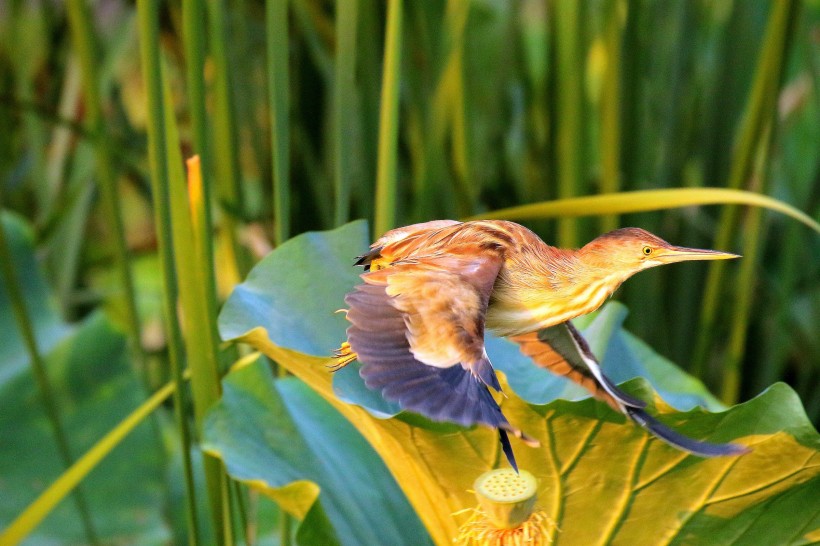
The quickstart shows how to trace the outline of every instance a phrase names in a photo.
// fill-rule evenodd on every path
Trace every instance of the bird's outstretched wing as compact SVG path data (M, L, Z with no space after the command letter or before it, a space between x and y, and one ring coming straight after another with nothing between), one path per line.
M409 259L395 261L361 275L364 282L344 298L349 307L347 317L351 324L347 331L349 345L362 365L360 373L369 388L379 389L385 398L399 403L402 408L419 413L433 420L453 422L465 426L481 424L498 429L505 454L515 469L516 463L507 436L508 432L538 445L508 423L487 387L501 390L484 348L484 320L491 290L502 263L502 256L497 251L459 252L457 248L445 253L435 252L426 256L414 255Z
M679 449L704 457L738 455L749 451L746 447L736 444L717 444L691 439L674 431L650 415L645 410L646 403L625 393L612 383L605 375L586 341L571 323L566 322L549 328L509 338L520 345L521 351L532 359L534 363L555 373L566 377L586 388L596 397L603 400L658 438Z

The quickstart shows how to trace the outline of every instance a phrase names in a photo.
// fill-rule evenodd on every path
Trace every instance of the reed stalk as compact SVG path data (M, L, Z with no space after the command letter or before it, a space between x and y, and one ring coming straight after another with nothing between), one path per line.
M380 112L375 209L374 235L377 236L395 227L396 221L396 207L398 188L397 150L398 145L399 88L402 41L402 0L389 0L387 8L387 26L385 39Z
M351 188L353 179L353 158L355 141L356 107L358 103L356 92L356 42L358 26L358 0L336 0L336 57L334 67L333 111L334 149L334 171L335 193L334 225L342 225L350 219Z
M157 0L138 0L137 9L140 47L143 76L147 88L148 120L148 148L151 171L151 185L154 203L154 219L158 242L163 285L163 311L167 335L168 351L172 377L178 387L174 391L174 410L180 437L186 496L186 516L189 544L195 546L200 543L196 507L196 497L191 456L191 437L185 412L187 405L184 389L180 388L183 383L183 345L176 307L178 296L176 275L173 258L172 224L168 190L167 142L164 129L165 110L159 46L158 9Z
M273 162L273 201L274 241L277 246L285 242L290 236L290 135L289 94L290 82L288 60L288 0L270 0L266 5L268 81L268 96L271 121L271 143Z
M776 116L778 90L783 73L790 31L796 19L798 4L795 0L784 0L772 4L766 32L761 47L759 59L753 84L735 140L735 149L726 187L736 190L748 183L754 167L755 153L763 136L765 124ZM724 280L726 264L716 262L710 265L705 288L692 364L693 374L702 377L706 370L710 348L720 332L717 327L719 303L723 300ZM734 207L727 207L721 215L714 244L714 248L728 248L737 230L738 209Z
M98 186L102 199L107 225L111 228L113 236L114 265L124 297L126 326L129 336L129 344L140 376L146 389L150 386L145 358L141 346L141 330L126 238L116 171L109 149L102 98L100 92L99 59L95 39L95 34L86 4L83 0L70 0L67 4L67 13L73 44L79 60L83 81L84 104L90 130L96 137L94 146Z

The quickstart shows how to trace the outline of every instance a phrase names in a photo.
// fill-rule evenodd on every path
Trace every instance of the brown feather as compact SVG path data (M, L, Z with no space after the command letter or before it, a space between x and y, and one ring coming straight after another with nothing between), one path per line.
M549 370L557 375L566 377L586 389L597 398L605 402L618 412L622 411L619 403L600 383L589 371L574 367L562 356L558 353L547 343L538 338L538 332L533 332L526 334L509 338L519 345L521 352L530 358L538 366Z
M405 261L383 269L361 275L366 284L385 286L387 294L393 298L392 305L402 313L407 329L407 336L412 352L418 360L432 366L446 367L458 364L468 367L484 358L484 320L490 294L500 263L500 256L496 253L486 253L470 260L450 256L417 258L411 262Z

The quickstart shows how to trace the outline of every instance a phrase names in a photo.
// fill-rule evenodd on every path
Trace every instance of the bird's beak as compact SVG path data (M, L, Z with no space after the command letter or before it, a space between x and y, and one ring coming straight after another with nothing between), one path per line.
M659 261L666 263L675 263L684 261L707 260L718 260L739 258L742 256L735 254L712 250L670 246L670 247L659 250L655 257Z

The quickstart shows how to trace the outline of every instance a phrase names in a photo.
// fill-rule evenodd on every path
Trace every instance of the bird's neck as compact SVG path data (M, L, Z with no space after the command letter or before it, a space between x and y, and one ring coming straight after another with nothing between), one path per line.
M540 252L523 254L519 259L508 260L506 270L497 284L488 314L487 326L501 335L516 335L552 326L593 311L600 307L625 279L623 275L581 251L569 251L546 246Z

